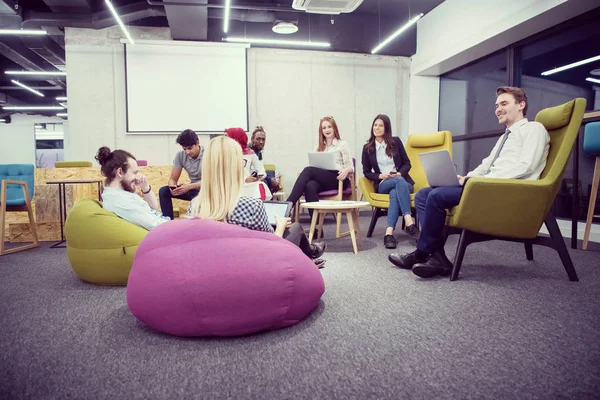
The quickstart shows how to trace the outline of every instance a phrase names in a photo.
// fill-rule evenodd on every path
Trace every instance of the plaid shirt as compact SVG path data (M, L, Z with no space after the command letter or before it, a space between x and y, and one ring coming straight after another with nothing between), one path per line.
M254 198L242 196L238 202L231 215L227 216L226 223L233 224L253 230L268 232L273 233L274 231L273 227L269 224L267 213L261 200ZM191 217L192 202L190 202L186 215L186 216Z
M226 218L227 223L233 224L253 230L268 232L274 232L273 227L269 224L267 213L261 200L254 198L242 196L238 202L232 214Z

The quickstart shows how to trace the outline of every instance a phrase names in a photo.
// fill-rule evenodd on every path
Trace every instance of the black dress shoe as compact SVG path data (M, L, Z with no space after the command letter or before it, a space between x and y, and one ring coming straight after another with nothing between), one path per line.
M395 249L397 246L397 242L394 236L392 235L385 235L384 238L384 246L388 249Z
M312 259L317 259L322 256L327 247L327 243L324 241L322 242L315 242L311 244L312 252L311 256L309 257Z
M319 270L325 267L325 262L327 262L323 259L319 258L318 259L314 259L313 261Z
M413 273L422 278L431 278L439 275L442 276L446 276L451 274L453 268L453 264L446 256L443 249L435 251L426 261L427 262L415 263L412 269Z
M413 251L413 252L401 255L399 253L395 252L389 254L388 259L391 263L400 268L405 269L412 269L416 263L425 262L426 258L425 259L421 258L416 255L417 251Z

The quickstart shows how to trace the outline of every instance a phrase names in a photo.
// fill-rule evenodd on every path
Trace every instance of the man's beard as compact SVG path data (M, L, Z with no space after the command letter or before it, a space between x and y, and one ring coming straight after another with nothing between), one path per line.
M123 189L124 190L133 193L135 193L135 188L134 184L135 180L133 180L130 182L122 181L120 182Z
M262 151L264 147L264 144L254 143L256 144L253 144L254 149L256 149L258 151Z

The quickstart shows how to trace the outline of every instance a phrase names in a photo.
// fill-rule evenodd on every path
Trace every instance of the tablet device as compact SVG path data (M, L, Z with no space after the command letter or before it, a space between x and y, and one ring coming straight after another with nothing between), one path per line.
M457 176L456 171L449 154L448 150L441 150L437 151L429 152L418 154L424 171L428 181L429 186L433 187L446 186L460 186Z
M288 218L291 214L293 203L284 201L265 201L263 202L268 218L269 222L272 226L276 226L276 216Z
M338 170L336 160L338 154L337 150L332 152L308 152L309 166L321 168L327 170Z

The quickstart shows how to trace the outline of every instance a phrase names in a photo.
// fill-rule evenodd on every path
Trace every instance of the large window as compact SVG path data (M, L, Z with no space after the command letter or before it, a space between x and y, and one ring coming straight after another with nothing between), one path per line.
M541 109L561 104L578 97L587 98L587 111L600 109L600 85L585 78L600 79L600 60L549 74L541 74L547 71L600 55L600 7L574 19L508 47L494 54L442 76L440 82L440 103L439 130L451 130L453 137L454 158L458 173L465 173L476 167L489 152L504 130L497 122L494 113L495 89L502 85L521 86L526 92L529 100L527 117L532 121ZM594 160L583 153L580 139L578 188L579 198L579 219L584 220L587 210L593 172ZM573 164L569 163L554 209L558 217L570 218L572 206L571 197L573 188L572 171Z

